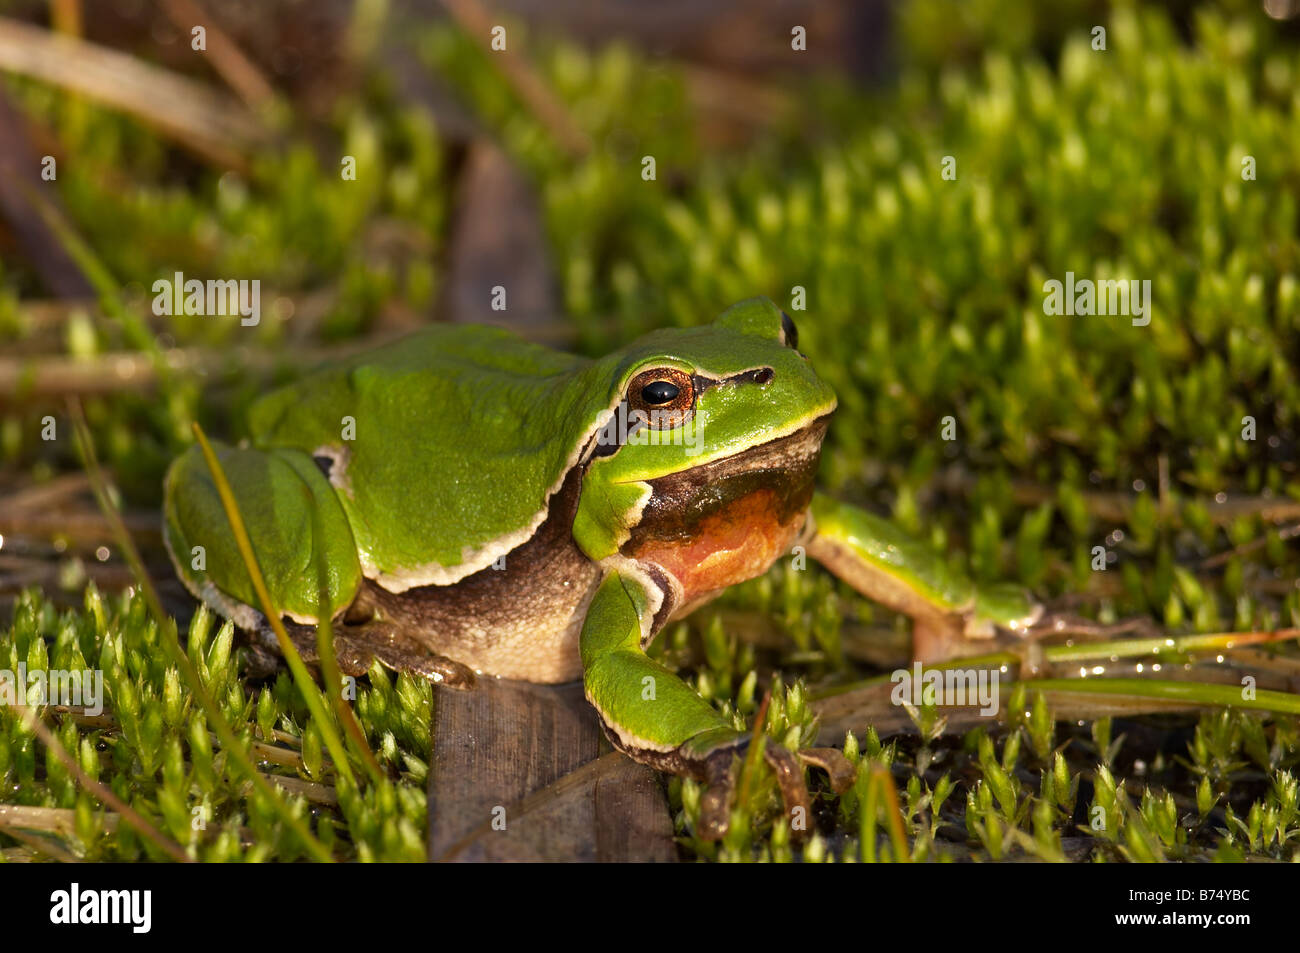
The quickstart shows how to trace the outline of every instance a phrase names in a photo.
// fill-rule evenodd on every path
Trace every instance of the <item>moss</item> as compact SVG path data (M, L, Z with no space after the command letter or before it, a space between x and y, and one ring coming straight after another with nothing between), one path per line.
M141 596L104 597L92 585L86 591L85 611L60 611L34 591L25 592L16 605L13 625L0 640L0 668L13 672L23 660L29 668L104 671L103 714L47 714L64 749L74 754L83 769L202 860L295 859L301 857L301 845L231 766L166 656ZM394 681L378 669L358 686L355 709L364 732L389 777L361 790L341 782L322 755L319 735L287 673L259 691L241 677L229 623L219 626L201 609L188 629L187 652L222 711L268 776L313 783L287 787L282 794L339 859L423 861L426 822L425 785L429 756L432 689L427 683L400 676ZM15 708L0 706L0 779L15 804L77 811L76 833L63 845L77 856L91 860L163 859L160 852L117 818L106 824L63 766L47 754L38 765L37 747Z

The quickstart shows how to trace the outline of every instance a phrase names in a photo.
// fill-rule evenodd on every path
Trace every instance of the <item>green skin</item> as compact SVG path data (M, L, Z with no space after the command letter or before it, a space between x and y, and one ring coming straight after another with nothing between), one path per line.
M1039 607L1021 591L1003 587L984 592L886 520L812 492L811 478L835 396L796 347L794 326L771 301L759 298L737 304L708 326L656 331L594 362L553 351L485 326L441 326L317 372L258 401L250 415L251 448L215 447L246 523L273 602L309 661L324 589L341 666L361 674L373 660L455 684L473 683L471 671L546 683L580 677L613 743L639 761L711 784L707 836L722 833L731 758L750 738L645 651L659 630L731 584L759 574L795 544L859 591L914 620L914 654L929 661L970 651L970 640L1026 629L1039 619ZM173 462L165 486L165 536L180 576L195 596L274 646L211 477L197 447ZM677 386L676 416L659 416L627 438L615 425L632 409L657 410L644 386L659 379ZM768 744L768 760L788 776L791 764Z

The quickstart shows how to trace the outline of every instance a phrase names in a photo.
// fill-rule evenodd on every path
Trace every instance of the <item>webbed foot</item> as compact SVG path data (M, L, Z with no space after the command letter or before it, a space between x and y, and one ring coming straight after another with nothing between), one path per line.
M697 772L706 786L700 805L699 836L706 840L717 840L724 836L729 826L738 762L742 761L753 739L752 734L732 731L712 731L684 743L677 752L688 763L698 765ZM804 763L825 769L835 793L844 793L852 784L855 771L851 763L842 753L830 748L807 749L796 754L770 738L764 742L763 759L773 771L781 791L785 814L794 838L799 841L808 833L811 816L811 801L803 773Z
M373 618L349 622L346 618L332 626L333 645L339 669L343 674L358 677L365 675L376 660L393 671L409 673L436 683L459 689L472 689L476 683L475 673L468 666L446 657L432 653L422 644L402 634L397 625ZM316 631L314 627L286 621L286 631L305 662L315 667L319 665ZM264 645L276 646L275 636L268 626L264 625L258 634Z

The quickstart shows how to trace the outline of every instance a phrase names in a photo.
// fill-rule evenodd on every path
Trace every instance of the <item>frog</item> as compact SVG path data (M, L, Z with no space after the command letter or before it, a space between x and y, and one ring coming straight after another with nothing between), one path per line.
M315 631L327 616L339 669L358 678L374 663L459 688L485 676L551 684L579 680L611 744L639 763L704 784L700 834L722 837L738 760L755 737L648 652L663 629L794 552L803 553L870 600L911 618L914 659L929 663L965 653L993 636L1023 637L1041 621L1043 607L1025 589L976 585L949 560L884 517L818 491L815 477L837 396L801 350L794 320L767 297L736 303L707 324L656 329L600 359L570 355L489 326L436 323L392 343L326 365L256 399L248 413L248 438L236 445L212 443L245 523L277 615L306 661L317 662ZM252 645L273 652L277 644L231 532L214 479L197 445L175 458L164 477L164 541L181 581L196 598L249 634ZM801 761L779 743L762 748L790 804L807 804Z

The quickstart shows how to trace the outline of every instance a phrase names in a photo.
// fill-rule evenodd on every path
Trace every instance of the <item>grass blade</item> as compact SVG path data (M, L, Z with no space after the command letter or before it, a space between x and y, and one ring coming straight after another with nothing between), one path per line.
M352 748L369 772L373 781L378 784L384 780L384 774L343 692L342 678L334 649L328 597L328 563L322 550L317 561L318 577L317 648L322 679L332 699L338 719ZM315 538L319 538L319 510L313 509L313 531Z
M1245 709L1300 715L1300 695L1287 692L1261 689L1255 690L1253 698L1243 698L1243 689L1240 685L1136 678L1070 678L1066 679L1038 679L1026 681L1025 686L1031 691L1044 691L1123 696L1181 702L1186 704Z
M276 637L279 648L307 705L321 732L322 738L340 775L355 785L355 778L346 749L329 714L320 690L288 635L267 589L249 537L230 486L218 459L199 424L194 422L192 427L214 481L238 548L259 600L264 614Z

